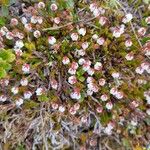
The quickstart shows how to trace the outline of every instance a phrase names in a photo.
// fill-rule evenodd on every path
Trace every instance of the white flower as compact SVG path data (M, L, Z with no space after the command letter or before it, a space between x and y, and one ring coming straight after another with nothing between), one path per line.
M7 99L8 98L4 95L1 95L0 98L0 102L5 102Z
M88 89L86 93L88 93L86 94L90 96L93 95L93 90Z
M23 78L25 79L21 79L20 84L23 86L27 86L28 85L28 81L27 78Z
M70 59L66 56L64 56L62 62L64 65L69 64L70 63Z
M125 16L122 20L123 23L127 23L131 21L133 17L134 16L130 13L126 14Z
M77 99L78 101L81 97L80 91L78 90L73 90L75 91L71 92L70 97L73 99Z
M77 41L78 39L78 34L76 33L72 33L71 36L72 41Z
M89 68L87 71L88 75L91 75L92 76L95 72L93 68Z
M146 32L146 29L143 27L142 27L138 30L138 34L141 36L144 36Z
M20 49L21 48L25 45L24 44L22 40L17 40L15 44L16 47Z
M71 76L68 78L68 82L71 84L75 84L77 81L77 80L75 76Z
M121 75L117 72L113 72L112 75L112 76L114 79L118 79L120 76Z
M85 54L85 50L81 49L82 50L78 50L76 51L79 56L84 56Z
M132 53L130 53L126 55L125 58L129 61L133 60L134 57Z
M35 24L39 21L37 21L37 16L32 16L31 19L31 23Z
M54 19L54 23L59 24L60 22L60 18L59 17L55 17Z
M63 106L59 106L58 110L62 113L65 111L65 107Z
M107 101L108 100L108 96L105 94L104 93L101 97L102 102L103 101Z
M74 62L73 63L72 61L71 68L76 69L79 67L78 63Z
M40 31L36 30L35 32L34 30L34 34L33 32L34 37L39 38L41 35Z
M88 77L86 81L88 82L86 83L93 83L94 79L93 77Z
M10 40L11 40L15 37L14 36L12 32L7 32L6 34L6 38Z
M37 19L37 23L42 24L43 22L43 21L42 17L38 16Z
M29 64L25 64L22 66L22 70L24 74L28 74L30 71L30 65Z
M10 24L14 26L18 25L18 20L16 18L12 18Z
M146 112L150 117L150 109L147 109Z
M91 90L96 93L96 91L97 93L99 89L97 85L93 83L88 83L90 84L87 84L88 89Z
M58 104L56 103L52 103L52 107L54 110L58 109Z
M148 62L145 62L141 64L142 69L147 70L149 69L150 65Z
M144 70L142 67L137 67L135 71L136 73L141 74L145 71Z
M45 8L45 3L43 2L39 2L38 4L38 8L41 9Z
M24 94L24 99L30 99L32 95L33 94L29 91L26 91Z
M85 63L85 59L81 58L80 57L79 62L78 60L79 65L83 65Z
M100 86L104 86L106 82L105 79L101 78L100 80L99 78L99 84Z
M89 7L91 12L93 12L96 8L97 10L97 6L96 3L92 3L92 5L91 3Z
M112 129L110 127L107 127L104 129L104 133L108 134L106 135L111 135L112 133Z
M15 101L17 107L18 107L24 103L22 102L24 102L22 98L19 98L19 99Z
M83 36L86 34L86 29L84 28L80 28L78 31L79 34Z
M99 39L98 38L98 35L96 34L95 34L91 37L95 40Z
M76 74L76 69L70 68L69 67L68 73L72 75Z
M52 4L51 4L50 8L52 11L56 11L58 8L56 4L54 3Z
M27 24L27 20L24 16L23 18L22 16L21 21L24 25Z
M18 87L13 87L12 86L11 91L13 94L17 94L19 91Z
M48 38L48 43L52 45L53 45L57 42L56 41L55 37L51 36Z
M118 93L118 89L115 87L114 87L110 89L110 94L115 95Z
M54 79L52 80L51 81L51 87L56 90L57 90L58 86L58 84L56 80Z
M106 107L109 111L110 110L113 108L113 104L111 102L107 102L109 103L106 103Z
M30 23L29 24L25 24L24 26L27 31L31 32L32 31L32 27Z
M122 99L123 97L123 92L119 92L119 91L115 93L116 98L118 99Z
M71 107L69 110L70 114L72 115L76 114L76 109L73 108L75 107Z
M37 88L36 91L36 95L39 96L43 94L43 88Z
M127 47L131 47L132 45L132 41L129 39L125 41L125 46Z
M96 17L98 17L100 14L100 12L98 8L97 8L93 11L93 15Z
M89 45L88 42L84 42L83 44L82 42L82 47L84 50L88 48Z
M80 104L79 103L75 103L74 106L73 106L75 110L79 110L80 106Z
M150 24L150 16L146 18L145 21L147 24Z
M119 38L121 35L122 34L124 33L124 25L119 26L121 27L116 27L113 31L113 36L117 38Z
M97 39L97 43L100 45L103 45L105 41L103 37L101 37Z
M102 16L101 18L100 16L99 22L101 26L105 25L107 21L107 18Z
M94 66L94 69L98 71L102 69L102 63L100 62L96 62Z
M81 118L81 122L84 123L88 122L87 121L87 117L86 116L82 116Z
M133 126L137 126L137 121L135 120L131 120L131 125Z

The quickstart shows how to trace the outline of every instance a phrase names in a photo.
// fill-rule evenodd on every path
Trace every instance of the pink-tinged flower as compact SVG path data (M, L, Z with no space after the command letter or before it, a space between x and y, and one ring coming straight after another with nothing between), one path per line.
M66 56L64 56L62 62L64 65L69 64L70 63L70 59Z
M112 130L114 127L114 126L110 124L109 123L105 129L104 128L104 133L108 134L106 135L111 135L112 134Z
M59 17L55 17L54 19L54 23L59 24L60 22L60 18Z
M29 91L26 91L24 94L24 99L30 99L32 95L33 94Z
M19 98L19 99L15 101L17 107L21 106L23 103L24 102L22 98Z
M22 24L25 24L23 25L27 24L28 21L27 20L25 17L22 17L21 20Z
M25 64L22 66L22 70L24 74L28 74L30 71L30 65L29 64Z
M93 139L91 139L89 143L90 143L90 146L96 146L97 145L97 141Z
M100 12L98 8L94 10L93 13L94 16L97 17L100 15Z
M96 8L97 10L97 4L96 3L92 3L92 5L91 3L89 7L91 12L93 12Z
M77 81L77 80L75 76L71 76L68 78L68 82L71 84L75 84Z
M35 32L34 30L34 34L33 32L34 37L39 38L41 35L40 31L36 30Z
M96 62L94 66L94 69L98 71L102 69L102 63L100 62Z
M59 112L63 113L65 110L65 106L61 105L61 107L60 105L58 109L59 111Z
M124 18L123 17L122 22L126 24L127 23L131 21L133 17L134 16L130 13L129 13L127 14L126 14Z
M115 97L118 99L122 99L124 95L123 92L119 91L115 94Z
M32 24L36 24L37 22L37 16L32 16L30 21Z
M24 26L27 31L31 32L32 30L32 26L29 22L28 24L25 24Z
M112 76L114 79L118 79L120 77L120 73L118 72L114 72L113 71Z
M23 39L24 38L24 34L19 32L17 32L15 36L19 38L19 39Z
M74 106L73 106L76 111L79 110L80 106L80 104L79 103L75 103Z
M99 78L99 84L100 86L104 86L106 82L105 79L101 78L100 80Z
M86 29L84 28L80 28L78 31L79 35L80 35L84 36L86 33Z
M43 22L43 21L42 17L38 16L37 19L37 23L42 24Z
M100 45L103 45L105 41L106 40L102 37L101 37L97 39L97 43Z
M103 109L102 106L98 106L96 109L97 113L102 113Z
M95 40L99 39L98 38L98 35L96 34L95 34L91 37Z
M51 36L49 36L48 41L49 44L53 45L57 42L56 41L55 37Z
M95 73L95 70L93 68L89 68L87 71L88 75L92 75L91 76Z
M72 33L71 36L72 41L77 41L78 39L78 34L76 33Z
M77 99L78 101L81 97L81 94L79 89L74 89L74 90L70 95L72 99Z
M16 48L15 53L17 56L22 56L23 52L21 51L23 50L17 49Z
M16 18L12 18L10 22L10 24L14 26L18 25L18 20Z
M58 6L54 3L52 4L51 4L50 8L52 11L56 11L58 8Z
M144 36L146 32L146 28L142 27L138 30L139 37L140 36Z
M131 104L131 105L133 108L137 108L139 105L140 104L136 101L132 101Z
M89 89L88 88L86 92L88 96L92 96L93 94L93 90Z
M71 115L75 115L76 113L76 111L74 107L71 107L69 110L69 111Z
M76 50L77 55L80 56L84 56L85 54L85 50L83 49L79 50Z
M85 59L81 58L80 57L79 62L78 60L79 65L83 65L85 63Z
M9 80L7 79L1 79L0 81L0 85L4 86L8 86L9 82Z
M148 62L145 62L141 64L142 69L147 70L149 69L150 65Z
M87 49L89 45L88 42L84 42L83 44L82 42L82 47L85 51Z
M17 87L13 87L12 86L11 91L14 95L18 93L19 92L19 88Z
M54 79L52 80L51 81L51 87L56 90L57 90L58 86L58 82Z
M131 47L132 45L132 41L129 39L125 41L125 46L127 47Z
M68 73L72 75L76 74L76 69L70 68L69 67Z
M145 21L147 24L150 24L150 16L146 18Z
M52 103L51 107L52 105L52 109L57 110L58 108L58 104L56 103Z
M102 96L100 97L102 101L107 101L108 100L108 96L106 94L102 94L104 95L100 95Z
M126 60L130 61L133 60L134 56L132 53L129 53L125 56Z
M118 89L115 87L114 87L110 89L110 94L115 95L118 93Z
M2 36L6 35L6 34L9 30L4 26L0 29L0 32Z
M113 108L113 104L111 102L107 102L109 103L106 103L106 107L109 111L110 110Z
M88 77L87 79L87 83L93 83L94 79L93 77Z
M79 66L78 63L74 62L71 63L71 68L76 69L78 69Z
M105 9L101 7L98 8L100 13L101 14L103 15L105 13Z
M82 116L81 119L82 124L83 123L87 123L88 119L87 116Z
M119 38L124 32L124 26L122 25L123 26L114 28L113 32L113 36L117 38Z
M88 83L90 84L87 84L88 89L91 90L96 93L96 91L97 93L99 89L97 85L93 83Z
M37 96L39 96L43 94L44 93L44 89L42 88L37 88L36 91L35 91Z
M7 32L6 34L6 38L10 40L14 39L14 34L11 32Z
M99 20L100 25L103 26L106 24L108 19L105 17L101 16Z
M82 68L85 72L86 71L90 69L91 61L85 61L82 66Z
M7 99L8 98L4 95L1 95L0 98L0 102L5 102Z
M141 74L145 71L144 70L141 66L139 68L138 66L135 70L136 73Z
M21 78L20 84L23 86L27 86L28 84L28 79L26 78L22 79Z
M38 4L38 8L41 9L45 8L45 3L43 2L39 2Z

